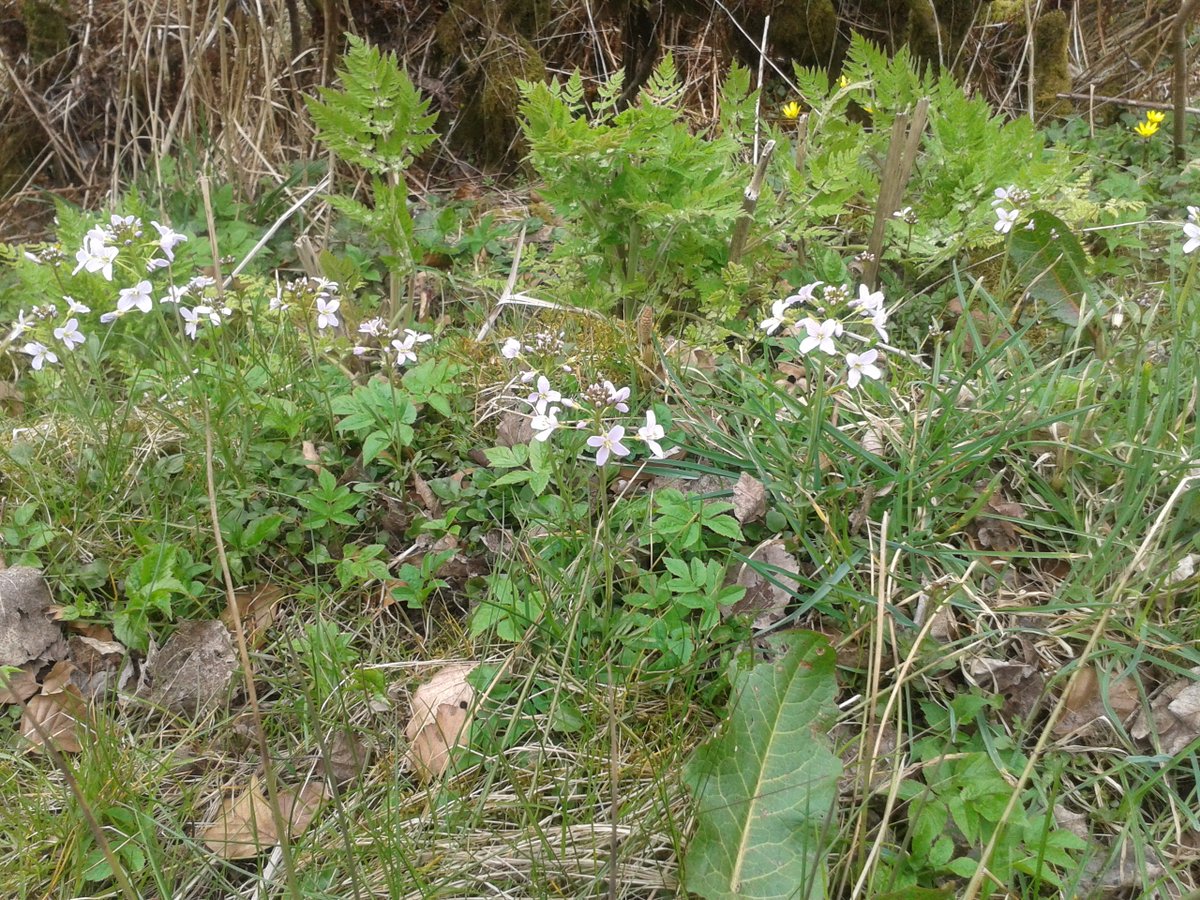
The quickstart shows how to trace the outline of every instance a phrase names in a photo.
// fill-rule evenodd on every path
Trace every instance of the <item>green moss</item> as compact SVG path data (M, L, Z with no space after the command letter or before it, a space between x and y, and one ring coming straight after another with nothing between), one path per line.
M909 13L907 19L907 43L915 58L930 64L951 63L956 60L982 0L909 0ZM890 6L896 7L895 0L888 0Z
M769 38L774 51L806 66L827 65L834 56L837 37L838 15L832 0L783 0L776 3L771 13L772 17Z
M24 0L21 6L21 17L26 33L26 42L31 62L36 66L66 49L70 41L70 26L69 11L66 0Z
M1034 72L1035 110L1039 116L1063 116L1069 114L1073 108L1070 101L1058 98L1056 94L1070 92L1071 86L1068 64L1069 21L1063 10L1054 10L1040 16L1034 24Z

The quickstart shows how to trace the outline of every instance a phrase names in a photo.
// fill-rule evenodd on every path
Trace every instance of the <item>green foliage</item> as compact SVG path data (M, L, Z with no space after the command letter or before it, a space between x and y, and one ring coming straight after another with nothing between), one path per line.
M382 379L373 379L348 395L334 398L331 405L333 412L340 417L335 428L339 434L351 434L361 442L364 465L368 465L382 455L395 466L398 457L397 451L412 444L414 437L413 425L417 418L417 410L406 392Z
M707 501L697 497L686 495L675 489L670 488L655 492L655 517L652 524L652 532L641 539L643 544L658 543L673 551L696 550L701 546L702 538L706 543L713 534L732 540L739 540L743 537L739 524L729 513L734 508L731 503L723 501Z
M195 597L201 590L201 585L193 581L193 577L210 569L205 565L192 563L188 555L173 544L164 543L148 546L143 554L127 568L124 580L124 601L113 614L113 631L118 640L130 647L144 651L148 648L149 629L152 621L170 621L175 617L177 600Z
M335 477L326 469L321 469L318 475L317 484L297 497L297 502L309 512L300 522L301 527L315 531L322 531L332 525L353 526L358 525L358 519L350 512L360 505L362 498L354 493L348 486L338 483Z
M770 651L781 656L735 677L725 731L698 750L688 764L685 777L697 800L697 827L684 860L685 888L705 898L804 897L814 900L827 896L823 859L831 832L841 763L830 750L824 733L836 712L833 706L835 653L821 634L799 632L772 640Z
M740 160L740 145L727 133L708 138L691 132L680 105L681 87L670 55L661 61L636 103L608 118L608 100L615 94L609 85L593 118L587 116L578 75L563 84L522 84L522 128L530 146L530 161L545 184L544 194L567 223L568 237L555 253L559 261L577 260L581 282L603 284L606 294L599 299L607 306L637 295L669 308L696 308L726 265L731 228L741 209L742 194L750 171ZM732 109L725 123L730 126L743 119ZM737 97L736 83L726 93Z
M405 268L413 262L413 221L408 206L408 187L401 176L415 158L437 139L432 127L437 117L428 113L429 99L422 98L393 53L382 53L354 36L348 36L349 48L337 73L343 89L320 88L319 99L308 97L305 102L318 129L317 138L340 158L371 173L372 207L346 196L334 196L329 199L336 209L389 249L390 255L386 262L395 269Z
M1030 227L1018 227L1013 230L1008 247L1011 259L1015 266L1015 276L1027 293L1047 305L1051 314L1060 321L1071 326L1079 324L1080 306L1088 297L1094 302L1098 293L1088 277L1088 260L1080 243L1067 224L1052 214L1038 210L1029 216Z

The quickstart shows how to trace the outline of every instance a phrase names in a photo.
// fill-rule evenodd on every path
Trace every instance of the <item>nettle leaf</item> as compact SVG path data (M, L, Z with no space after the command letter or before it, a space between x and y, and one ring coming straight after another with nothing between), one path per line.
M826 730L836 711L833 705L835 654L824 637L812 632L796 632L773 639L773 649L785 655L736 677L728 724L723 734L701 747L689 762L684 775L696 799L697 828L685 858L685 888L706 898L790 897L825 898L824 839L836 799L841 763L829 748Z
M1088 260L1081 245L1066 223L1048 212L1036 211L1029 216L1029 227L1014 227L1008 249L1018 278L1029 295L1047 304L1051 315L1065 324L1072 326L1079 324L1081 305L1088 296L1094 304L1097 294L1088 277Z

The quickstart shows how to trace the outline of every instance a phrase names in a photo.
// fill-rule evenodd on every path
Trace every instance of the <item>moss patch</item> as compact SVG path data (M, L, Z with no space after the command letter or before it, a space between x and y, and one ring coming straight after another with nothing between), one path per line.
M1069 26L1067 14L1061 10L1055 10L1041 15L1034 24L1034 82L1035 88L1034 107L1038 117L1057 117L1069 114L1074 109L1070 101L1058 98L1056 94L1070 92L1071 86L1068 64L1068 48Z
M27 46L31 63L36 66L66 49L70 42L70 24L69 11L66 0L24 0L20 8L22 22L25 28Z

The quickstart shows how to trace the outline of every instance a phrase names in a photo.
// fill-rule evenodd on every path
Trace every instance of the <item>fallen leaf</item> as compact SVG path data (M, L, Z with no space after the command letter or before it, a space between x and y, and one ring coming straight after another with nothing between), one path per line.
M747 561L738 570L735 583L747 588L743 598L736 603L721 610L724 617L747 614L754 616L754 629L763 630L781 619L787 606L800 589L800 582L784 573L798 573L799 565L795 557L786 551L782 539L774 538L759 544L748 558L765 566L770 577L759 572Z
M530 417L513 411L506 411L501 414L496 433L496 442L498 446L510 448L519 444L528 444L533 438L533 431Z
M31 750L39 750L49 741L59 751L74 753L80 752L79 723L84 719L85 707L80 690L70 679L75 668L71 662L64 660L55 664L42 683L41 693L29 699L24 709L20 725L21 734L29 743Z
M76 668L71 678L86 698L94 699L105 693L111 680L117 673L126 653L126 648L118 642L101 640L81 635L74 635L68 640L69 658Z
M419 687L412 696L410 719L405 729L405 736L409 744L408 759L418 777L425 781L440 777L449 763L451 749L466 743L475 691L467 681L467 676L478 666L474 663L447 666L437 671L430 680Z
M267 631L275 622L279 605L284 595L283 590L276 585L268 583L250 591L235 592L234 597L247 645L252 649L260 647ZM236 635L231 612L227 606L220 617L232 636Z
M1140 708L1140 697L1136 681L1128 676L1117 679L1105 679L1107 691L1102 690L1102 678L1095 666L1089 665L1079 673L1066 696L1064 713L1054 727L1055 735L1064 736L1082 729L1101 718L1109 719L1114 715L1122 723ZM1105 693L1112 710L1111 715L1105 703Z
M1145 709L1140 709L1130 728L1130 734L1136 740L1156 745L1166 754L1173 755L1183 750L1200 734L1200 682L1196 681L1197 669L1192 669L1192 678L1180 678L1164 686L1152 700L1148 716Z
M40 665L31 662L8 674L0 673L0 704L11 704L24 702L38 693L41 687L35 678Z
M1008 519L1024 519L1026 515L1024 508L1018 503L1007 501L995 495L989 498L985 506L985 511L978 516L973 523L976 540L981 549L1009 552L1019 549L1020 543L1018 528Z
M1040 699L1045 685L1045 678L1036 666L1025 663L989 657L977 657L966 662L964 668L969 679L982 690L1001 695L1004 702L1004 713L1009 717L1016 717L1028 722Z
M209 850L227 860L245 859L257 856L279 842L278 833L269 802L262 789L260 781L256 775L245 790L224 800L212 824L205 828L200 836ZM278 798L281 816L287 824L289 839L298 836L307 828L329 795L324 784L313 780L301 786L292 786L280 789Z
M60 629L46 614L53 602L49 587L38 569L25 566L15 566L0 572L0 665L20 666L34 660L59 660L66 654L66 645Z
M228 629L218 620L182 622L160 650L147 658L146 667L150 685L150 700L172 711L192 715L205 713L221 704L226 698L235 667L236 658Z
M306 440L302 442L302 456L306 461L306 468L319 475L323 468L319 454L314 443Z
M762 483L747 473L743 472L734 486L733 491L733 509L734 515L738 522L742 524L758 521L765 515L767 507L767 500L765 487Z
M361 776L370 762L371 752L356 735L347 730L338 730L333 736L325 752L320 759L320 767L328 779L334 783L340 785L355 781Z
M442 512L441 504L434 494L427 481L418 474L414 472L412 476L414 492L423 507L432 517L437 518L441 516Z

